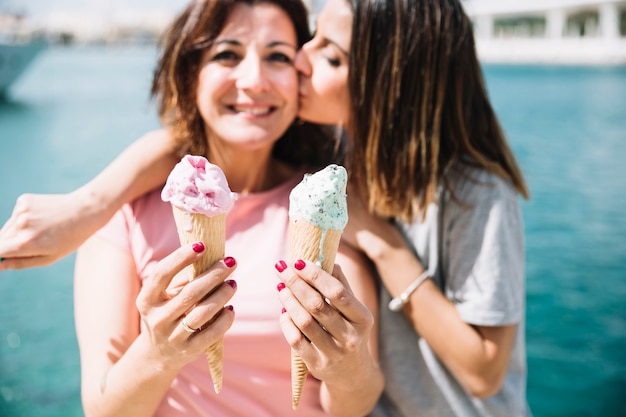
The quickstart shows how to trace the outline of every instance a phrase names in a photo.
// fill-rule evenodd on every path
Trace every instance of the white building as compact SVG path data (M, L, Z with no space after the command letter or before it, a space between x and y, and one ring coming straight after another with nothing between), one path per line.
M478 54L483 62L506 63L545 63L587 65L626 65L626 0L468 0L463 2L466 11L473 21L476 38Z

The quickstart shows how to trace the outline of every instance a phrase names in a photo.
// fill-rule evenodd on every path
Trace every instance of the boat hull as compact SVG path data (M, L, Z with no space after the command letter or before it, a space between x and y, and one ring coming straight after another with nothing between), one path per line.
M8 89L19 77L27 68L41 51L46 48L46 44L42 42L35 42L31 43L9 44L0 43L0 95L4 94Z

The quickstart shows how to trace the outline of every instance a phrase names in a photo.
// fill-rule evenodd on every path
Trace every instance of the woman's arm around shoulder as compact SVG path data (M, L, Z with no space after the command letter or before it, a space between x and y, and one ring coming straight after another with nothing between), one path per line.
M507 372L509 360L516 331L516 325L486 326L471 325L463 320L455 304L448 300L432 280L427 279L414 290L399 314L404 314L411 322L416 331L422 336L444 364L469 393L477 397L487 397L496 393L500 388ZM370 215L359 200L350 200L350 221L344 234L352 245L363 250L374 263L384 285L392 297L397 297L407 289L424 271L424 267L406 243L398 230L386 220Z
M8 269L20 269L48 265L71 253L91 235L106 223L122 205L162 184L177 160L174 156L174 147L166 130L159 130L148 133L132 144L96 177L78 189L68 194L23 194L17 200L12 215L0 230L0 271Z

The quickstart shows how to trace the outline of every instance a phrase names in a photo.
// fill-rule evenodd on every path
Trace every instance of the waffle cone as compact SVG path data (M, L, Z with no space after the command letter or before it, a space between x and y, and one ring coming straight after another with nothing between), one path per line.
M304 381L306 380L308 372L308 368L300 356L292 349L291 352L291 375L292 385L291 383L292 391L292 407L294 410L298 407L302 393L304 385Z
M225 251L225 230L226 216L223 214L211 217L201 214L186 212L173 205L172 207L181 245L202 241L205 246L205 251L200 259L189 267L189 280L193 279L205 271L218 260L224 257ZM208 347L205 351L215 392L219 393L222 388L223 370L223 338Z
M341 236L340 231L330 229L324 230L314 225L302 218L291 220L289 232L290 252L290 258L293 263L299 259L319 263L321 262L321 268L330 274L332 271ZM294 410L298 407L303 390L305 380L307 379L308 370L306 365L296 352L292 350L291 355L292 399L292 407Z
M213 382L214 390L217 393L221 392L222 388L223 374L223 347L224 349L223 337L204 351L206 355L210 373Z
M176 224L181 245L184 245L200 241L204 243L205 249L202 257L191 266L190 280L193 279L205 271L218 260L224 257L225 235L225 214L209 217L203 214L191 213L186 212L172 205L174 217Z

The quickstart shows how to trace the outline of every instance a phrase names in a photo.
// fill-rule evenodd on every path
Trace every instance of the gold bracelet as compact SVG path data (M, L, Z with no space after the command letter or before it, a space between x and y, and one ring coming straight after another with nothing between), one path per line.
M389 310L396 312L401 310L403 306L407 303L410 296L425 280L429 278L429 274L428 271L424 271L415 281L410 284L408 288L397 297L391 300L388 305Z

